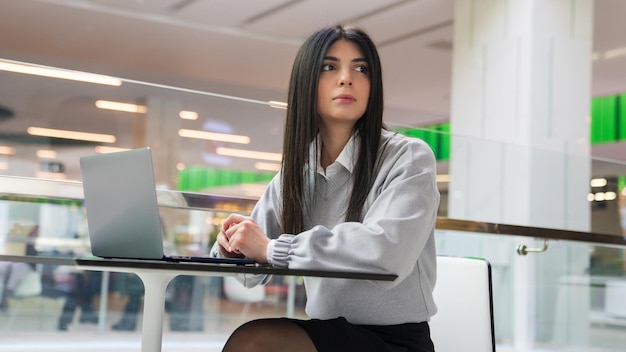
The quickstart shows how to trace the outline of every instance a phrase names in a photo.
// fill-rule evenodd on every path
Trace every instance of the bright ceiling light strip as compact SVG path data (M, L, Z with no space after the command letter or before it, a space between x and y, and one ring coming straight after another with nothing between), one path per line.
M57 152L53 150L48 150L40 149L36 151L36 154L39 159L40 158L53 159L57 157Z
M47 179L61 180L65 180L67 177L65 173L61 173L45 172L40 171L36 173L36 177L38 178Z
M216 149L216 153L219 155L237 157L245 158L266 160L275 161L282 161L282 154L280 153L263 152L239 149L220 147Z
M450 175L448 174L437 174L436 177L436 182L439 183L449 183L450 181Z
M64 130L35 127L27 128L27 133L31 135L49 137L53 138L57 138L77 140L81 140L93 142L113 143L116 141L116 137L112 135L104 134L100 134L84 132Z
M597 179L592 179L590 182L590 186L593 187L602 187L606 186L608 182L606 179L602 178L595 178Z
M617 48L610 50L606 51L603 56L604 56L604 59L610 59L626 55L626 47L619 47L621 48Z
M4 146L0 146L0 154L5 155L14 155L15 153L15 149L14 147Z
M270 107L280 109L287 109L288 105L288 104L284 102L274 101L269 101L268 103Z
M101 109L105 109L119 111L135 113L146 113L148 110L146 106L128 103L124 103L111 101L102 100L98 100L95 102L95 106Z
M197 120L198 116L198 113L193 111L189 111L183 110L179 112L179 116L181 119L192 120Z
M10 62L4 60L0 62L0 70L33 75L77 81L91 83L115 86L119 86L123 83L120 79L109 76L95 74L77 71L60 69L41 66L23 64Z
M256 162L254 165L255 169L259 170L268 171L278 172L282 164L274 163L260 162Z
M180 129L178 132L179 136L189 138L201 139L217 141L225 142L229 142L241 144L250 144L250 137L241 135L226 134L213 132L203 131L184 129Z
M128 148L124 148L105 146L98 146L96 147L95 148L95 152L99 154L105 154L118 152L130 150Z

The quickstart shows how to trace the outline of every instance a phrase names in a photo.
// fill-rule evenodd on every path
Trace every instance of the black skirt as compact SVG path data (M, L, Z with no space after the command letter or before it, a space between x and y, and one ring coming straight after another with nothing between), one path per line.
M302 320L283 318L295 323L305 330L319 352L346 351L356 351L365 352L369 351L384 352L435 352L430 336L430 330L427 322L380 326L376 325L357 325L349 323L344 317L327 320L312 319L308 320Z

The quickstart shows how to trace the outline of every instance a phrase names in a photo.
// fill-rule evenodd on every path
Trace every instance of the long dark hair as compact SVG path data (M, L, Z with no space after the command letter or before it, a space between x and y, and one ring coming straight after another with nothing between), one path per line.
M338 40L346 40L354 43L360 48L368 63L371 87L368 105L364 114L355 124L355 132L360 140L357 161L353 176L353 186L345 221L361 221L363 205L368 194L375 176L375 169L381 131L385 127L382 120L383 110L383 89L380 59L374 43L366 32L359 28L336 25L323 28L314 33L303 43L295 58L290 80L288 95L288 105L285 125L282 168L282 200L281 221L283 233L297 234L303 231L304 211L310 208L311 197L306 195L312 185L309 180L310 172L314 172L316 165L307 165L309 161L309 148L319 132L319 119L317 109L317 96L318 82L324 56L330 47Z

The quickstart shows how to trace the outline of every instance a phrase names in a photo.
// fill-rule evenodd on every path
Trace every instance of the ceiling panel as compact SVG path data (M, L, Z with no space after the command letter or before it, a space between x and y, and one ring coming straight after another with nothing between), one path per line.
M360 0L345 0L341 1L331 0L308 0L295 2L290 6L282 8L246 25L245 29L252 31L256 31L272 35L283 36L293 38L305 38L313 31L321 26L331 23L344 22L355 18L359 18L368 14L387 7L394 3L405 2L403 1L375 0L366 1Z
M137 12L151 14L162 14L166 13L171 9L177 6L182 0L122 0L124 1L116 0L92 0L77 2L78 1L58 0L52 0L52 2L78 5L82 2L86 6L90 6L99 7Z
M195 1L173 13L172 16L180 20L192 21L201 24L215 26L229 26L235 28L240 28L249 20L260 14L262 14L290 3L293 0L264 0L260 1L240 0L203 0L201 1Z
M400 3L398 6L391 7L384 11L378 12L369 16L359 19L358 23L372 33L376 42L383 45L387 42L394 41L407 35L414 33L419 33L429 28L443 24L447 25L451 25L453 18L453 8L454 0L423 0Z
M614 49L626 46L625 40L626 36L626 20L624 19L626 15L626 1L622 0L596 0L594 3L594 28L593 47L595 51L603 52Z

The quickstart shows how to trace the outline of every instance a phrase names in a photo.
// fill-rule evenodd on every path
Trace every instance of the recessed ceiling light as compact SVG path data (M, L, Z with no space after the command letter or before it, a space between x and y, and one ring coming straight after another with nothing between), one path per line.
M50 67L19 63L19 62L7 60L0 60L0 70L6 71L40 76L70 80L99 84L116 86L120 86L122 82L120 79L109 76L95 74L77 71L54 68Z
M183 110L179 112L179 116L181 119L192 120L197 120L198 116L198 113L193 111L189 111Z
M53 150L50 150L40 149L36 151L36 154L38 158L51 159L53 159L57 157L57 152Z
M7 155L14 155L15 153L15 149L14 147L6 146L0 146L0 154Z
M612 59L617 57L626 56L626 47L619 47L621 48L617 48L606 51L603 55L604 59Z
M597 179L592 179L590 182L590 186L593 187L605 187L607 184L607 180L603 178L595 178Z
M266 171L278 172L281 166L281 164L277 163L257 162L254 165L255 169Z
M95 148L95 152L99 154L105 154L118 152L130 150L127 148L123 148L107 146L98 146L96 147Z
M450 181L450 175L448 174L440 174L436 175L436 182L439 183L449 183Z
M179 129L178 134L182 137L209 140L225 142L229 142L241 144L250 144L250 137L241 135L228 134L213 132L195 130L183 129Z
M112 101L100 100L95 101L95 106L101 109L105 109L125 112L138 113L147 113L148 110L146 106L137 104L117 102Z
M92 133L76 131L54 129L35 127L27 127L27 133L31 135L55 138L90 141L92 142L113 143L116 141L116 137L112 135Z
M288 105L286 102L273 101L269 101L269 106L273 108L283 109L287 109Z
M239 149L220 147L216 149L216 154L226 156L227 156L256 159L276 161L282 161L282 154L280 153L263 152L257 151Z

